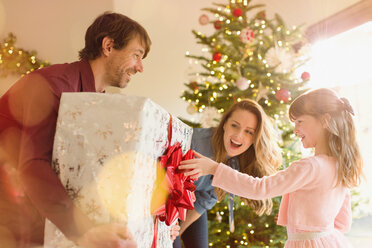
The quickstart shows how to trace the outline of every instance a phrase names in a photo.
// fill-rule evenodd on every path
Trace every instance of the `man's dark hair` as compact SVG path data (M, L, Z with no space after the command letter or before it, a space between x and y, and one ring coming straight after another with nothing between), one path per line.
M113 39L114 43L113 48L119 50L127 46L130 41L138 35L143 44L145 48L145 52L143 58L145 58L150 50L151 42L149 36L144 28L140 24L126 16L118 13L106 12L96 18L94 22L90 25L86 32L85 39L85 46L79 53L79 59L93 60L97 58L101 55L102 49L102 41L104 37L108 37Z

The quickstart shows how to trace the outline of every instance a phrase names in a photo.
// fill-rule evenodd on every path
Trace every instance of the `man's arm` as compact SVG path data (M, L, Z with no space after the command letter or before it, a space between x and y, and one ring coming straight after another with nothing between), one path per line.
M72 201L58 177L52 168L51 164L54 138L59 104L59 100L51 93L48 83L40 74L34 74L26 76L20 80L10 93L9 99L9 105L13 110L13 114L22 127L21 133L20 144L19 167L18 166L19 177L24 190L31 201L41 214L50 220L64 233L66 237L78 244L81 247L86 248L115 247L119 248L124 247L136 247L136 243L133 239L125 225L119 224L110 224L95 226L79 208L75 207Z
M19 80L16 85L9 93L9 106L13 115L22 126L20 142L20 150L18 171L21 183L27 195L31 201L43 216L49 219L71 240L75 240L93 226L89 219L77 208L75 208L73 203L56 174L51 167L52 151L58 111L59 101L50 90L48 83L40 74L34 74L26 76Z

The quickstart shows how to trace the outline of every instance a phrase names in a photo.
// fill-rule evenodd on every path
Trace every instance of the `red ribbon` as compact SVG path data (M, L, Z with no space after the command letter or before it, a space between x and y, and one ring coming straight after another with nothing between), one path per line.
M168 147L164 155L159 158L159 164L166 172L164 179L168 189L168 197L166 203L162 205L152 213L155 217L154 238L152 247L156 248L158 219L165 222L168 226L178 218L184 221L186 217L186 211L194 208L195 195L193 191L197 188L194 184L194 180L188 176L186 177L183 173L179 173L178 168L182 160L186 160L194 158L194 153L191 149L182 157L182 148L179 142L172 146L170 146L172 134L172 117L170 117L170 121L168 127Z

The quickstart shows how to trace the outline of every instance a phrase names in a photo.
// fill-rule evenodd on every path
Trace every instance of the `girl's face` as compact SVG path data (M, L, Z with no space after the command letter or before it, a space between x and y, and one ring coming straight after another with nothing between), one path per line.
M257 116L247 110L237 109L232 114L227 120L223 126L224 132L224 146L228 156L233 157L241 154L247 150L252 144L254 139L254 135L257 127Z
M302 115L297 118L294 122L295 124L294 133L300 138L304 148L315 148L316 150L324 147L325 130L320 120L310 115Z

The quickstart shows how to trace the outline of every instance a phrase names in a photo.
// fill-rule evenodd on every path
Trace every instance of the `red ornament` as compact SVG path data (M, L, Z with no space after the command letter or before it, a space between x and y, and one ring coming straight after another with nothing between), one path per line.
M237 17L241 16L243 12L240 8L235 8L233 11L233 15Z
M216 30L217 28L217 30L222 28L222 21L220 21L218 20L214 22L214 26Z
M218 52L215 52L213 55L213 60L217 62L219 62L222 56L222 54Z
M281 89L277 91L275 95L277 100L280 101L282 101L286 103L288 102L290 97L291 97L291 93L286 89Z
M205 25L209 23L209 17L205 14L201 15L199 18L199 22L201 25Z
M252 42L254 38L254 31L247 27L248 28L245 28L241 31L240 36L240 40L244 43L246 44Z
M301 75L301 79L304 81L306 81L310 79L310 73L308 72L303 72Z
M190 87L194 90L197 90L198 88L198 83L195 81L194 81L190 83Z
M259 19L265 19L266 18L266 14L265 11L261 11L259 12L258 12L256 16L258 20Z

